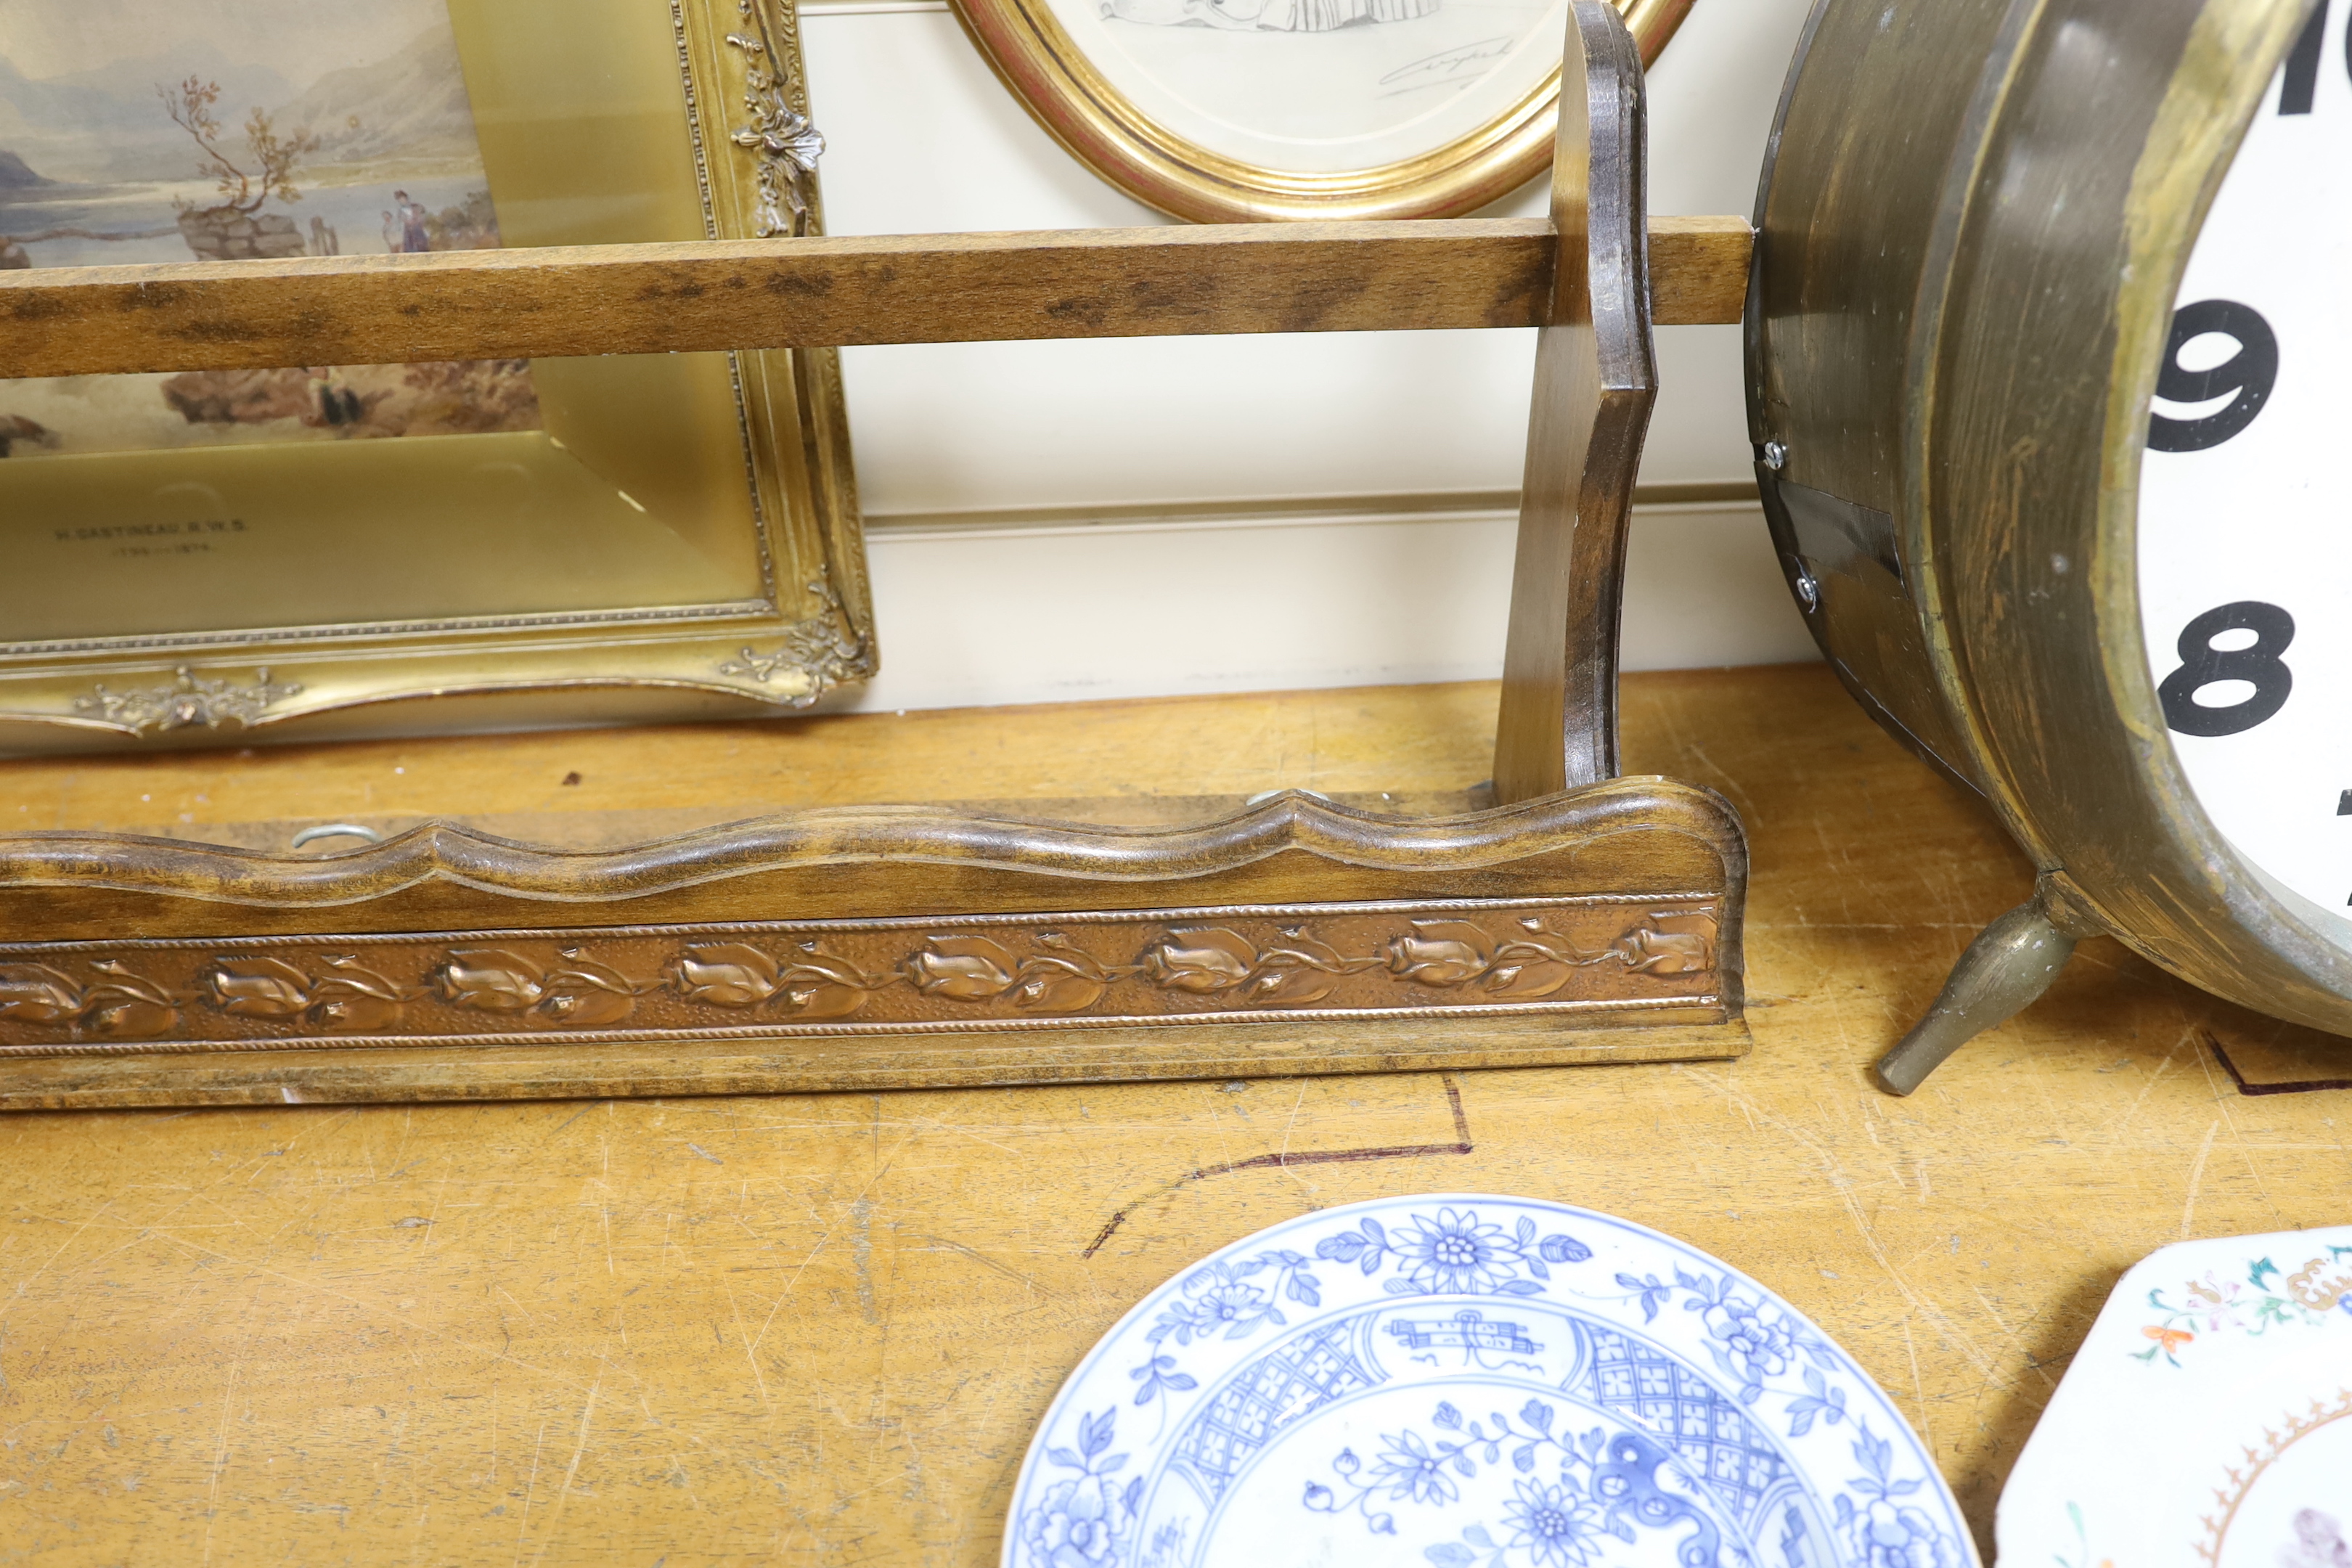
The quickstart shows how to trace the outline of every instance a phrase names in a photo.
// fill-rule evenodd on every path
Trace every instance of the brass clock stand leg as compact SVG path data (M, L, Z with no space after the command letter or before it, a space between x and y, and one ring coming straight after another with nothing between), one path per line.
M2079 937L2058 924L2045 884L2025 903L1994 920L1975 939L1955 966L1935 1003L1902 1040L1877 1061L1874 1070L1883 1087L1897 1095L1910 1095L1940 1064L1975 1036L2007 1020L2043 994L2070 958Z

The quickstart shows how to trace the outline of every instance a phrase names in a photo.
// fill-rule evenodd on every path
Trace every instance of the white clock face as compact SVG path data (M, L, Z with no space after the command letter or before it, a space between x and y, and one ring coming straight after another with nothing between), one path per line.
M2268 878L2340 917L2352 902L2352 62L2345 27L2352 0L2324 0L2248 132L2194 247L2178 299L2141 472L2138 568L2146 648L2175 750L2205 811L2223 835Z

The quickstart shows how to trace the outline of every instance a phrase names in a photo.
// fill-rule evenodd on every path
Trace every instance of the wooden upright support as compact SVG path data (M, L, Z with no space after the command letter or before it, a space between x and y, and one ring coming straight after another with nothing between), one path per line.
M1565 74L1551 190L1557 258L1536 360L1495 772L1497 802L1530 799L1613 777L1617 772L1616 670L1624 549L1634 483L1655 390L1645 251L1644 121L1640 63L1632 38L1611 6L1575 6L1567 53L1585 62L1580 93L1572 68Z

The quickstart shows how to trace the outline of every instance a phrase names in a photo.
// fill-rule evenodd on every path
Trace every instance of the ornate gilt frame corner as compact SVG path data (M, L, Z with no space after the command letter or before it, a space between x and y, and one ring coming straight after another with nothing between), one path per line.
M1179 218L1204 223L1315 219L1395 219L1462 216L1508 195L1549 166L1558 120L1559 72L1480 130L1421 156L1376 167L1329 174L1298 174L1238 162L1202 148L1150 119L1096 70L1041 0L950 0L963 27L1001 79L1048 134L1105 180L1148 205ZM1647 66L1654 63L1680 27L1695 0L1615 0Z
M828 347L738 353L748 402L766 409L778 450L793 453L790 470L804 479L807 516L795 518L784 496L761 486L772 550L787 579L802 585L798 619L723 656L713 673L745 694L804 708L835 688L866 680L877 669L873 613L838 350ZM790 239L824 233L822 186L817 166L827 142L813 120L796 0L672 0L711 238ZM718 107L694 90L697 77L727 84Z

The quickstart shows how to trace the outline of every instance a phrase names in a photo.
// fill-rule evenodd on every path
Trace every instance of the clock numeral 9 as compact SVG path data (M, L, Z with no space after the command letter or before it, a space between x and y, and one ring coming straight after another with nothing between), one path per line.
M2151 449L2167 452L2201 451L2229 440L2253 422L2274 387L2279 365L2277 340L2264 318L2251 307L2232 300L2214 299L2182 306L2176 311L2156 388L2157 397L2175 403L2200 403L2234 392L2232 401L2214 412L2194 419L2176 419L2152 412L2147 444ZM2211 332L2227 336L2239 343L2238 351L2221 363L2201 371L2186 368L2179 359L2189 342Z
M2178 637L2177 652L2183 663L2160 682L2158 692L2168 726L2173 731L2200 737L2228 736L2248 731L2275 715L2287 700L2293 686L2292 672L2281 658L2296 632L2292 616L2280 606L2255 601L2240 601L2216 607L2191 618ZM2217 707L2201 706L2194 700L2197 692L2207 686L2228 681L2251 682L2254 693L2235 704ZM2212 647L2214 639L2232 631L2253 630L2257 639L2249 647L2224 650Z

